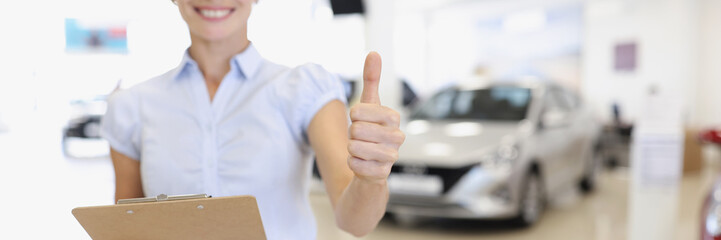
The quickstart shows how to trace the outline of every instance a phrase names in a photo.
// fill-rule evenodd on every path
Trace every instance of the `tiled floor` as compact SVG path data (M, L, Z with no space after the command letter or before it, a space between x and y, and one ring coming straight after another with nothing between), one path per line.
M391 218L384 219L375 232L361 239L411 239L415 240L432 239L472 239L476 240L487 239L509 240L575 239L598 240L620 240L627 239L629 186L628 171L623 169L602 174L602 184L598 190L590 195L584 196L570 190L554 202L537 225L527 229L519 229L504 223L481 221L466 221L439 219L424 220L415 226L403 226L397 223ZM684 175L680 188L676 222L673 239L681 240L698 239L699 213L703 197L713 175L711 170ZM332 214L327 197L321 194L314 194L312 197L319 224L319 239L356 239L333 228Z
M47 122L48 115L29 116L22 125L14 125L10 132L0 134L0 219L4 223L0 231L0 239L90 239L70 213L71 209L80 206L112 204L113 194L113 176L112 167L107 157L78 159L63 157L61 149L61 123ZM537 225L527 229L518 229L494 222L437 220L422 221L415 226L402 226L389 219L384 219L375 232L362 239L500 239L568 239L613 240L626 239L628 227L629 172L622 169L602 174L602 183L597 192L587 196L581 196L572 189L556 200ZM680 186L674 239L682 240L697 239L699 226L699 210L703 194L715 172L708 167L704 171L685 175ZM355 239L336 229L327 197L321 193L313 193L311 197L319 225L319 240Z

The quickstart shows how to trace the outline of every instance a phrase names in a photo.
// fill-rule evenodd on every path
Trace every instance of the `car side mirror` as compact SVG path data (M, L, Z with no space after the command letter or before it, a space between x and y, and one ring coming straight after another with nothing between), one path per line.
M570 124L568 117L568 114L562 111L558 110L549 110L551 111L546 111L542 116L540 124L542 130L543 129L548 129L564 127Z

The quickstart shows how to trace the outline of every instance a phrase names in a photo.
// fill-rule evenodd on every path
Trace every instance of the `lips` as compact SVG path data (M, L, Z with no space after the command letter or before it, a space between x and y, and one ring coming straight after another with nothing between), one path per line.
M211 21L218 21L223 20L229 16L235 10L234 8L222 7L195 7L195 10L203 19Z

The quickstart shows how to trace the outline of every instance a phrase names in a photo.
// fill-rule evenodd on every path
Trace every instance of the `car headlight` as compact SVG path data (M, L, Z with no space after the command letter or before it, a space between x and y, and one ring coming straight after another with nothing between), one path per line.
M484 167L509 167L519 158L520 154L520 149L518 145L512 144L506 144L498 146L495 150L490 152L483 157L481 164Z

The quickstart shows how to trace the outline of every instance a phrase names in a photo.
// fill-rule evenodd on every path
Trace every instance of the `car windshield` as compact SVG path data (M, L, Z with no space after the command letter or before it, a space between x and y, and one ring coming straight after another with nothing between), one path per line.
M449 89L438 93L425 103L413 114L412 118L417 119L441 120L447 119L486 120L519 121L525 118L527 110L530 104L531 93L530 89L510 86L497 86L489 88L471 90Z

